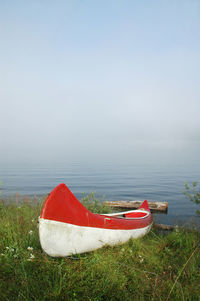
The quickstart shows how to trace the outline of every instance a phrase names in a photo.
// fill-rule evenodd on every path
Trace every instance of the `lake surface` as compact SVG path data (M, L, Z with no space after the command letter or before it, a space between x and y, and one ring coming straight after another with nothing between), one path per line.
M187 199L183 194L184 186L185 181L190 184L194 181L199 181L200 176L200 166L196 164L187 166L172 164L124 164L108 162L91 164L81 163L68 163L52 166L29 166L11 167L5 166L0 168L0 177L2 194L1 197L6 198L14 197L16 191L19 196L41 196L47 194L58 184L64 182L76 196L79 200L84 193L88 194L95 191L97 198L114 201L121 200L140 200L167 201L169 205L168 215L160 214L154 216L157 222L173 224L179 222L190 222L193 220L198 220L195 216L195 210L199 208Z

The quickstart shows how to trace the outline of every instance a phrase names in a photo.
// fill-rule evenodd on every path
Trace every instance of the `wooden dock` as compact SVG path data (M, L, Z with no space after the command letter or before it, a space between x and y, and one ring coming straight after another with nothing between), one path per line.
M142 203L142 201L111 201L104 201L104 204L113 208L124 209L138 209ZM167 213L168 209L168 204L167 202L163 202L152 201L148 202L149 206L149 207L152 213Z

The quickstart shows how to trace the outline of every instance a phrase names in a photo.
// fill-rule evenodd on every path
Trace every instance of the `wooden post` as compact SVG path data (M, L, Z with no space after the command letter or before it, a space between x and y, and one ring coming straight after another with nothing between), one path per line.
M142 203L142 201L112 201L114 202L105 201L104 204L105 205L109 206L113 208L126 209L138 209ZM167 213L168 209L168 203L166 202L160 202L150 201L152 202L148 202L149 207L152 213L155 212L160 212Z

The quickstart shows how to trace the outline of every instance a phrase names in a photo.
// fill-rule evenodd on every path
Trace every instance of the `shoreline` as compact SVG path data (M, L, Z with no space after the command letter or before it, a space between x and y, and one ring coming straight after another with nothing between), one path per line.
M193 214L181 214L179 215L170 213L170 207L167 213L152 213L155 223L162 224L170 225L171 226L175 226L177 225L181 227L184 226L187 228L195 228L199 229L200 227L200 219L195 213ZM2 195L0 195L0 202L2 202L6 205L15 204L19 205L19 206L24 203L27 204L34 206L38 205L39 203L44 202L48 194L44 195L25 195L17 193L15 193L15 194L11 196L11 195L6 197ZM82 199L91 195L96 194L92 193L87 195L81 194L84 195ZM112 212L117 212L117 210L112 208ZM101 200L97 200L99 201L103 203L105 200L100 201Z

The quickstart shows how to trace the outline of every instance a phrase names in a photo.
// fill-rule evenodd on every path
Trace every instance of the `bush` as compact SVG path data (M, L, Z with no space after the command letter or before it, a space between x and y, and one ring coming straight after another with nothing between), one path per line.
M200 186L198 182L196 181L192 183L192 186L190 186L186 183L184 184L185 186L185 191L183 192L186 197L190 199L190 201L194 202L195 204L200 205ZM196 210L197 215L200 216L200 210Z

